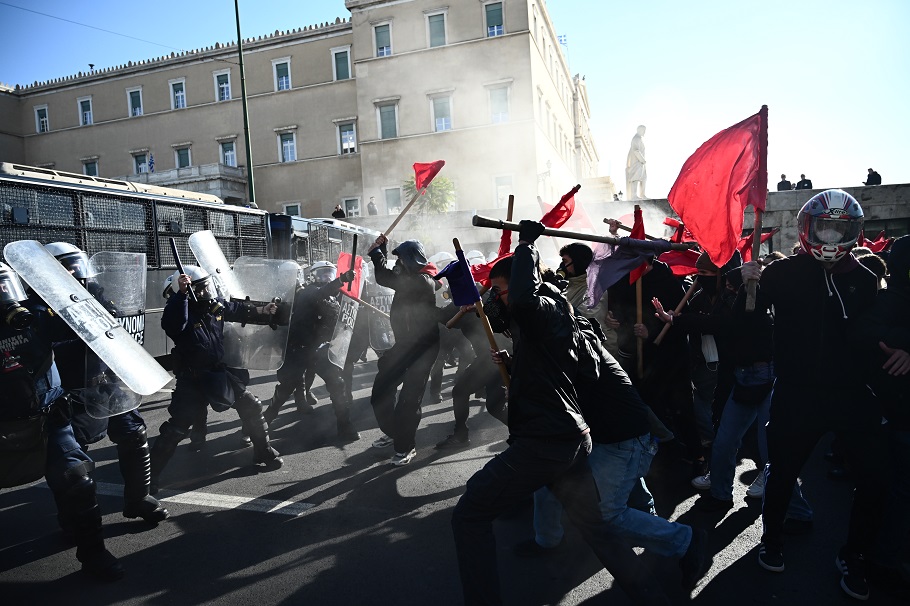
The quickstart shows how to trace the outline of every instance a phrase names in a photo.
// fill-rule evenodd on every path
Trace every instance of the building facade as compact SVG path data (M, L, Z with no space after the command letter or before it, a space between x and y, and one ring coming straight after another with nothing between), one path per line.
M509 194L515 194L516 204L539 212L538 197L552 202L576 183L597 177L598 155L589 130L590 109L583 78L572 76L542 0L465 1L442 5L432 0L345 0L349 18L243 40L256 204L267 210L307 216L328 216L337 204L353 217L364 213L371 197L382 214L396 212L403 204L402 184L413 175L411 164L442 159L447 163L442 175L454 181L457 210L504 208ZM237 45L220 45L0 91L0 160L212 193L233 204L248 204L248 181Z

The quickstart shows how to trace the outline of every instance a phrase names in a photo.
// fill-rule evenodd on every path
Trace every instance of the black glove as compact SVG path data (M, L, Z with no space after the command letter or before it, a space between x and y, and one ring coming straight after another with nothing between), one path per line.
M536 221L526 220L522 220L519 224L519 240L529 243L535 242L543 233L546 228L542 223Z
M355 278L355 274L354 270L348 270L340 275L339 278L342 283L347 283L352 282Z

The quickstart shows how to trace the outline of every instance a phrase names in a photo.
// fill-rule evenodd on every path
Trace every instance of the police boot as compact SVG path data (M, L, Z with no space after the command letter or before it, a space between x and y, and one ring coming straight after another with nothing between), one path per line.
M276 469L281 467L283 462L278 452L269 444L268 427L262 414L262 404L251 392L245 391L238 399L235 407L244 427L248 431L253 444L255 464L265 464L269 467Z
M269 405L262 415L269 426L274 422L278 415L279 410L290 396L293 391L293 387L281 383L277 383Z
M65 475L68 486L59 501L63 505L66 517L71 521L77 547L76 557L82 563L82 571L101 581L114 581L123 577L124 571L117 558L105 548L102 532L102 519L99 505L97 504L95 483L88 474L93 464L81 463L67 470Z
M309 388L305 386L298 386L294 392L295 402L297 406L297 412L300 414L309 414L313 412L315 407L318 403L317 398L311 394Z
M140 517L147 522L154 523L162 521L168 517L169 513L156 499L149 495L151 471L151 461L146 429L142 426L139 431L129 435L124 442L117 444L120 470L124 480L124 517L132 519Z
M207 436L207 407L201 407L200 411L190 430L190 449L195 452L201 451L204 447Z
M169 420L162 424L159 437L155 441L151 448L150 455L151 459L150 472L150 482L149 493L153 495L158 492L159 484L159 480L161 472L173 455L180 441L187 437L188 432L174 425Z

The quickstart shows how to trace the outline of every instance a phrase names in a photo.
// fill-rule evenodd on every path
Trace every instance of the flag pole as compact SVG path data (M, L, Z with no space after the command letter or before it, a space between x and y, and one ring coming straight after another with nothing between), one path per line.
M617 227L621 230L628 232L632 232L632 228L625 225L619 223ZM644 235L647 240L657 240L660 239L647 234ZM602 222L609 224L612 219L604 218Z
M767 182L768 110L767 105L763 105L760 111L761 120L759 126L759 184L762 190L757 194L762 197L762 204L766 203L768 195ZM762 222L762 210L758 208L753 198L754 223L752 260L757 262L760 251ZM757 280L749 280L746 285L747 295L745 306L745 311L750 312L754 311L756 302Z
M387 237L397 225L423 192L427 189L425 188L419 188L412 197L410 201L406 206L399 214L387 230L381 233Z
M497 351L498 345L495 340L495 337L488 319L483 309L482 299L478 298L474 303L475 309L480 318L492 350ZM504 364L497 364L501 377L506 388L510 387L510 380L509 373ZM453 244L457 252L462 250L458 238L453 238Z
M642 240L626 239L623 243L621 238L601 235L583 233L551 228L545 228L542 233L544 235L563 238L585 241L599 242L616 245L623 244L633 247L648 241ZM520 231L520 225L517 223L494 219L478 215L474 215L472 219L472 226L515 231ZM699 246L694 242L686 243L669 243L670 250L689 250Z
M698 286L698 282L695 279L687 290L684 296L674 311L674 315L679 315L689 299L695 291ZM660 345L663 339L671 326L671 323L666 323L657 337L654 341L655 345Z
M357 297L347 292L342 288L338 290L342 294L364 306L372 311L381 315L388 319L390 318L389 314Z

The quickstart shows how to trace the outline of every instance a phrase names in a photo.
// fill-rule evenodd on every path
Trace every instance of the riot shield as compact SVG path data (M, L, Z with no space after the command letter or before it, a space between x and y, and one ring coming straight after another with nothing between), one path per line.
M371 311L369 327L370 333L370 345L376 352L388 351L395 343L394 336L389 318ZM389 288L381 286L375 283L367 283L364 287L364 301L388 314L390 310L395 291Z
M342 285L339 302L341 307L331 340L328 353L329 361L341 369L344 368L360 304L344 293L348 293L354 297L361 298L363 289L362 270L362 257L356 257L353 266L357 275L356 279L350 284ZM337 266L340 274L352 267L350 253L341 253Z
M224 363L230 367L254 370L276 370L282 365L286 347L297 280L298 264L293 261L240 256L234 263L232 275L248 300L265 304L278 297L287 311L286 320L281 324L262 325L231 323L224 324ZM243 300L236 296L232 296L232 301Z
M146 289L146 255L142 253L128 253L105 251L93 255L90 260L91 271L94 275L86 288L95 298L132 337L141 346L144 340ZM142 397L128 388L100 359L94 351L87 349L86 355L84 387L73 394L85 405L86 413L95 418L105 418L138 408Z
M189 237L188 243L201 268L205 270L212 276L219 297L229 301L232 297L242 299L247 296L232 270L213 233L209 230L192 233Z
M29 285L73 330L114 374L131 390L141 395L154 394L170 381L171 377L104 307L37 241L24 240L7 244L4 249L4 256L7 262Z

